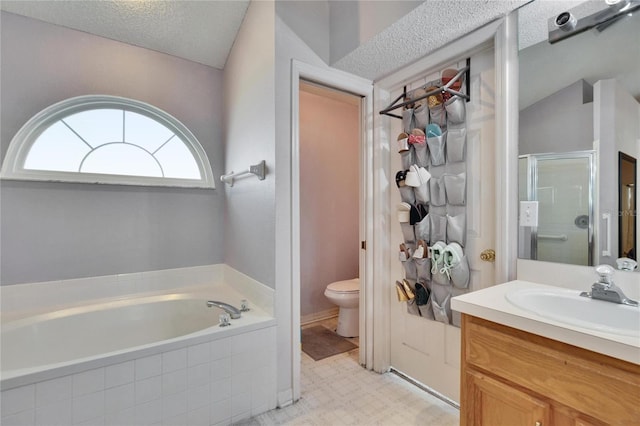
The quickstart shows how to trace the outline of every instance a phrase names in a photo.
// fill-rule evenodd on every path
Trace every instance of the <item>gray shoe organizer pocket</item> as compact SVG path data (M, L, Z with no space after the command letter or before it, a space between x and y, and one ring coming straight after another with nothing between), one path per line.
M423 240L428 243L430 242L430 214L427 214L421 221L417 222L414 226L414 231L416 240Z
M444 131L447 126L447 121L445 108L443 104L438 105L433 107L429 109L430 121L432 124L436 124Z
M446 218L447 226L446 224L447 232L446 230L447 242L450 243L455 242L459 244L463 247L465 246L466 226L466 215L464 212L455 216L447 214Z
M470 272L469 267L468 260L466 255L464 255L459 264L451 268L450 273L451 281L452 285L458 289L466 289L469 287L470 277Z
M418 187L413 187L413 195L416 201L421 204L428 204L430 201L430 189L429 182L426 182Z
M436 321L442 322L446 324L451 324L451 312L450 301L451 295L447 293L447 296L440 302L438 302L436 297L432 297L431 301L434 315Z
M413 258L409 258L406 260L400 262L402 263L405 273L405 275L406 279L410 280L414 280L414 281L418 279L418 274L415 259Z
M462 206L466 204L466 173L465 172L458 174L445 174L442 179L443 179L446 196L446 202L451 205Z
M434 177L432 176L428 183L429 183L430 200L430 204L437 207L446 206L446 192L443 177Z
M410 108L403 110L402 115L403 129L405 133L409 134L416 126L414 114L414 109Z
M418 259L414 258L414 262L416 269L417 276L417 280L421 282L428 282L431 278L431 262L429 258L422 258Z
M405 185L398 188L400 195L402 201L410 204L414 204L416 200L414 191L415 192L413 187Z
M415 164L421 167L427 168L429 165L429 153L426 140L424 143L414 143L412 146L415 152Z
M414 155L415 157L414 149L412 145L409 150L401 152L400 154L402 169L404 170L408 170L415 162Z
M457 128L453 128L450 126L447 132L447 163L465 162L466 154L466 127Z
M465 123L466 117L466 102L463 98L454 95L452 98L448 99L445 103L445 108L447 115L447 120L448 124L460 124Z
M429 213L430 225L430 240L432 244L438 241L447 241L447 220L446 216L433 213Z
M434 316L431 302L432 294L429 284L426 282L421 282L421 284L427 288L429 292L429 295L426 303L418 306L419 312L422 317L427 319L434 320L435 318Z
M429 123L429 117L430 115L428 107L425 105L421 105L415 108L413 113L414 117L415 127L425 131L426 127Z
M407 312L412 315L421 316L421 313L419 308L416 302L415 298L406 302L407 304Z
M427 136L427 144L429 149L430 157L430 162L432 166L437 166L445 164L445 148L447 137L447 132L445 131L439 136Z
M416 241L414 231L414 226L407 222L403 222L405 223L400 223L402 233L404 242L410 244L414 245Z

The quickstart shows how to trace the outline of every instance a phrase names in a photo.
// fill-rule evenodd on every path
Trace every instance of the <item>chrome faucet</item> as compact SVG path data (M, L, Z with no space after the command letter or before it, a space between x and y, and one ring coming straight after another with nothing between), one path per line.
M219 308L223 310L229 314L232 320L233 319L237 319L241 317L241 311L233 306L223 302L217 301L211 301L211 300L206 302L207 307L212 307L214 306Z
M639 302L628 298L620 288L613 282L612 277L615 270L610 265L599 265L595 269L599 276L599 280L591 286L591 292L582 292L580 296L621 304L638 307L639 306Z

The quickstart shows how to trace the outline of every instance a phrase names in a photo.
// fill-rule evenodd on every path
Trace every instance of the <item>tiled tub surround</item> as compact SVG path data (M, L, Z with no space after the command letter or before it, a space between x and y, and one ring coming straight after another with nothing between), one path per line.
M276 335L273 314L273 291L223 264L201 267L56 282L19 285L2 288L3 328L15 321L29 322L36 315L53 316L100 305L109 307L133 299L150 301L171 300L203 301L210 299L221 300L238 306L241 299L248 299L251 309L229 327L217 327L219 310L211 310L211 326L188 334L83 358L9 371L2 370L2 396L1 401L2 425L103 425L126 425L179 424L208 425L227 424L259 414L276 406ZM196 330L201 327L203 319L202 315L193 324ZM120 340L117 332L100 338ZM90 316L81 319L90 328Z

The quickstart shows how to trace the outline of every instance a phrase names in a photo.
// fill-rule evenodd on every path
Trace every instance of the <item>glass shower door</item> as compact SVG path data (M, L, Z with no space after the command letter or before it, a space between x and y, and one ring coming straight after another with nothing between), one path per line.
M538 226L531 229L531 258L544 261L581 265L593 265L593 248L594 153L590 151L554 154L536 154L527 156L527 194L526 199L522 193L526 189L521 187L521 199L538 200Z

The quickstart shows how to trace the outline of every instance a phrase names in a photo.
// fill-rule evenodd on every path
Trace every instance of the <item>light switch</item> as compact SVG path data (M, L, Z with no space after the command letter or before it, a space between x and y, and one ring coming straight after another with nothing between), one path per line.
M538 227L538 201L520 201L520 215L519 222L520 226L525 227Z

